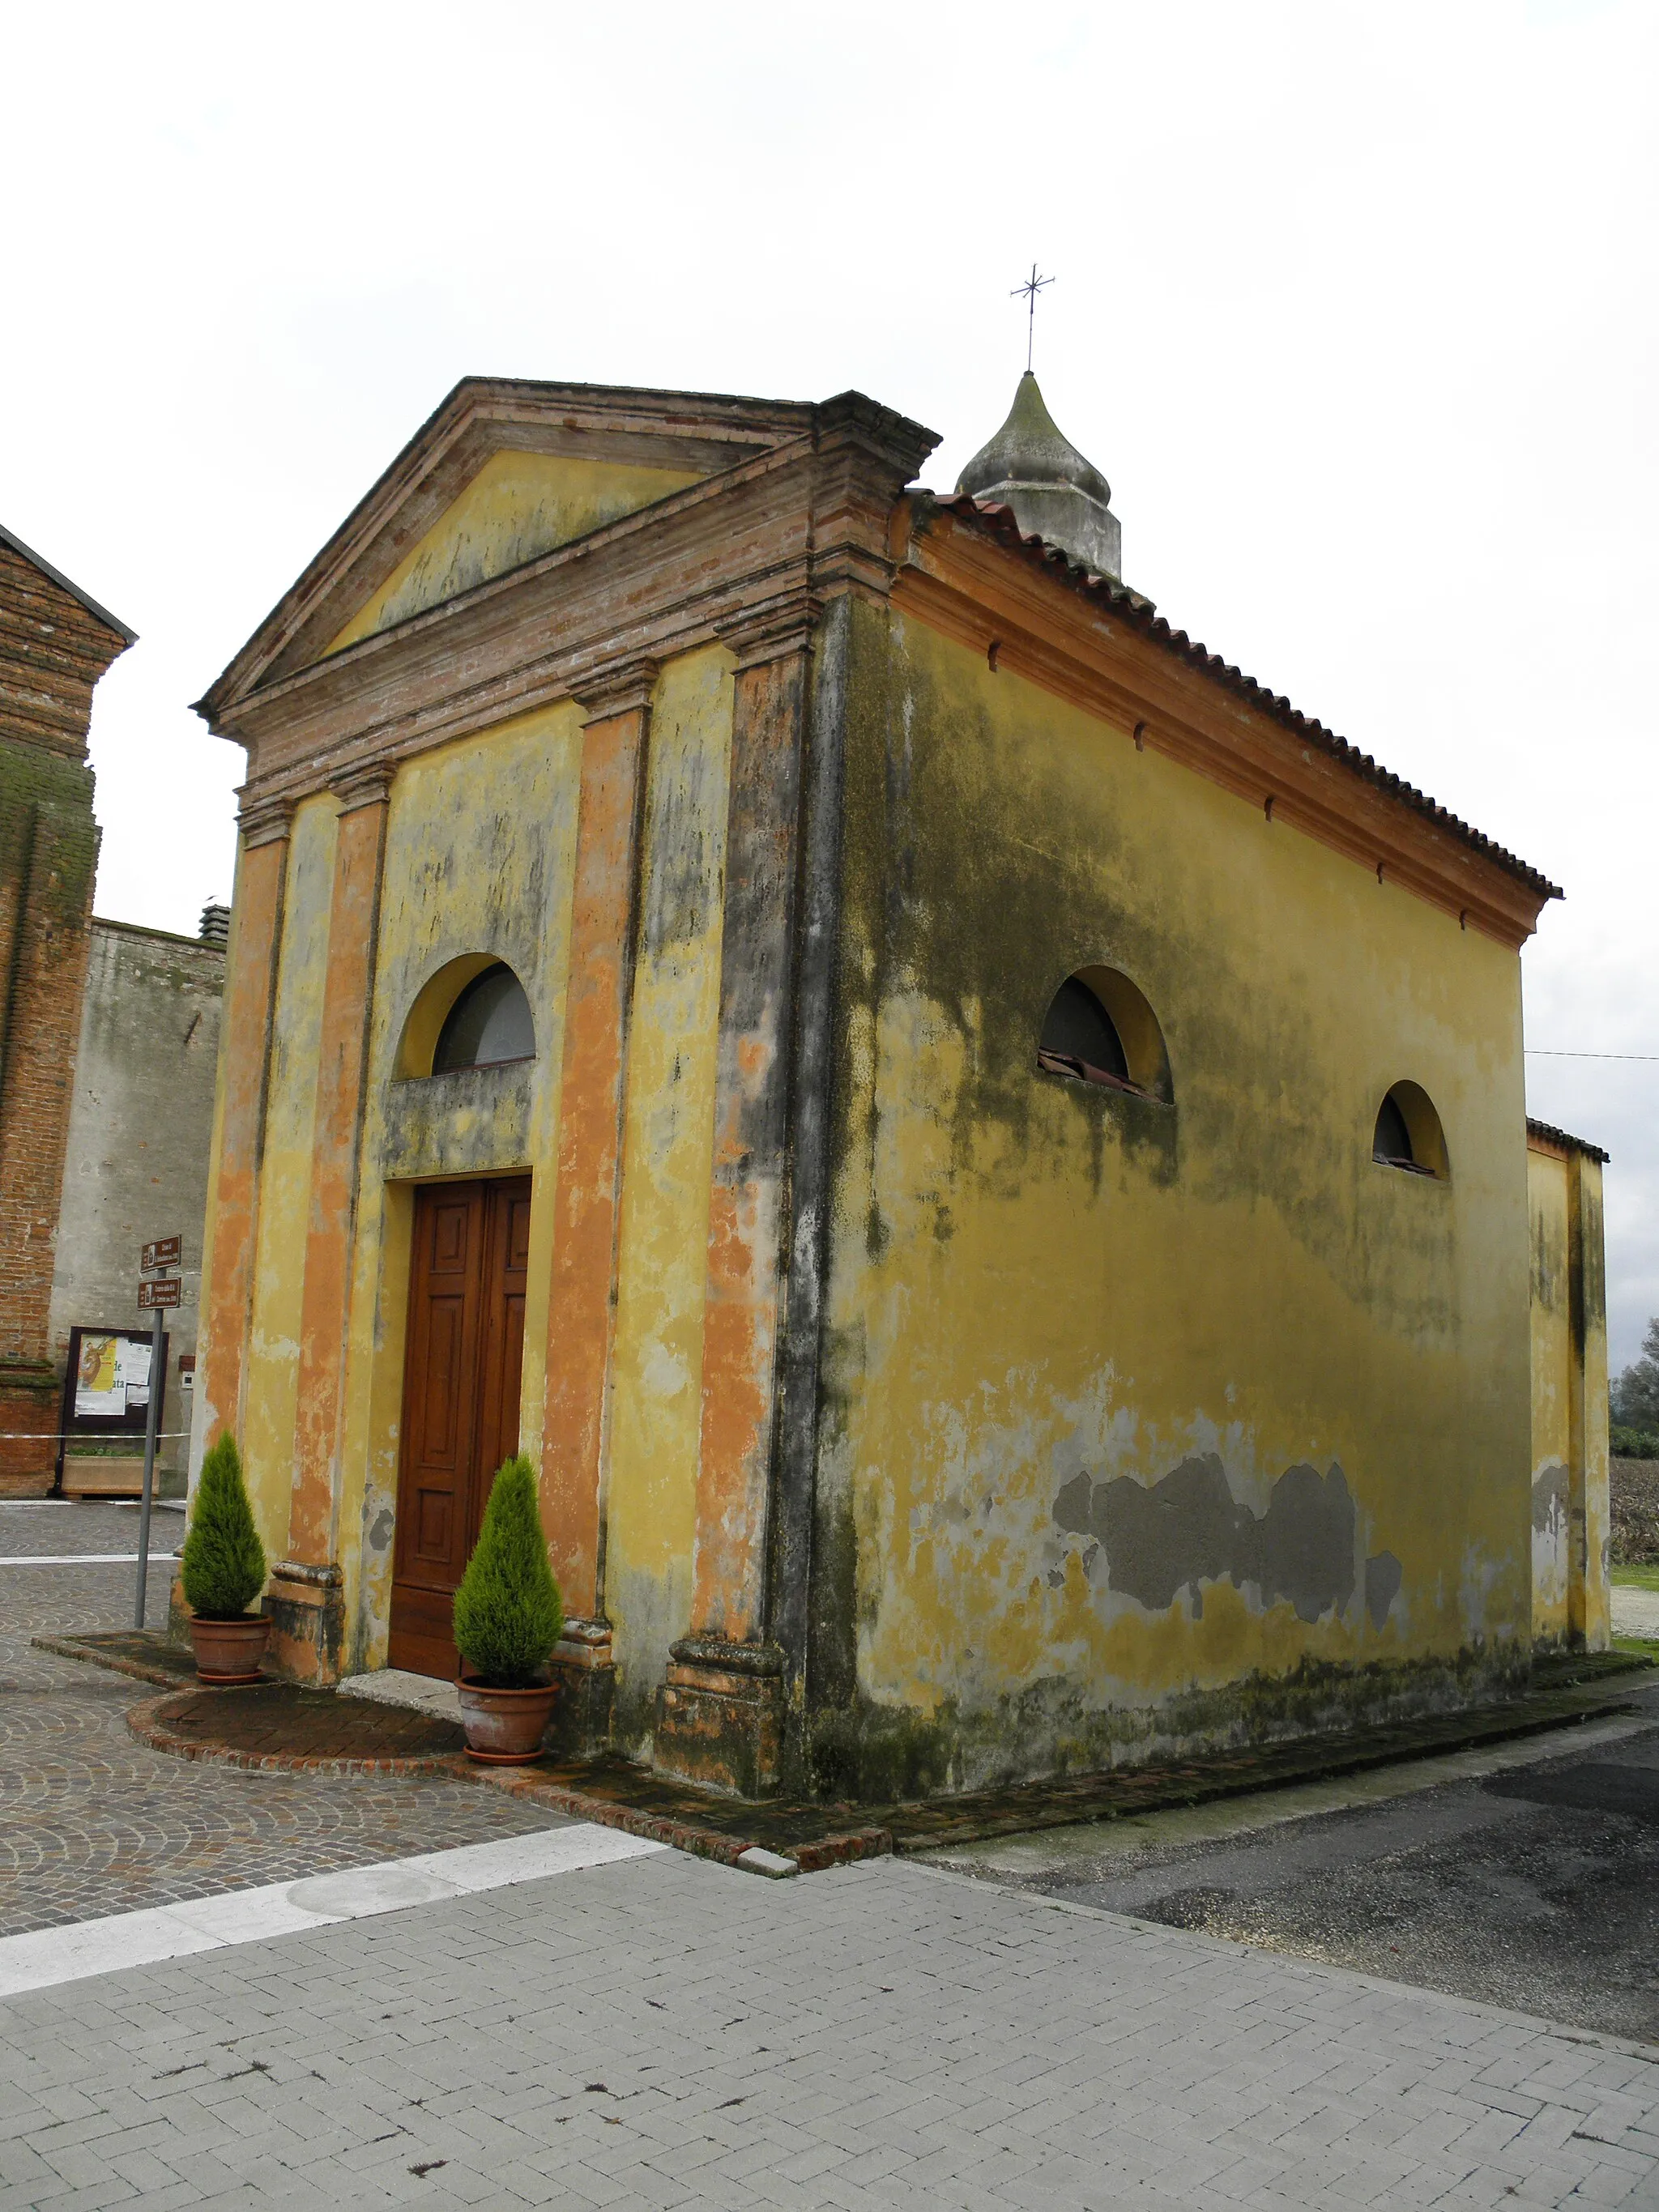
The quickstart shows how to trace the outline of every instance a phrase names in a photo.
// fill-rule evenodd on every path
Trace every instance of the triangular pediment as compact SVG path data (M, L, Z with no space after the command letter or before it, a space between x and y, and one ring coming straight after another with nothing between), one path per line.
M414 438L207 693L199 708L213 724L234 702L403 624L606 526L811 433L811 405L697 394L471 379L461 384Z
M331 653L458 596L493 578L701 480L703 471L646 467L603 457L589 459L509 449L495 453L413 549L327 645Z

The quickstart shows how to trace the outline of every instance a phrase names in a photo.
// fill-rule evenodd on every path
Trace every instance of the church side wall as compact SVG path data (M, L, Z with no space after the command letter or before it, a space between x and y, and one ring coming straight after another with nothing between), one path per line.
M177 1233L182 1236L182 1303L164 1316L169 1352L158 1464L168 1477L181 1476L192 1398L181 1388L179 1360L195 1354L204 1210L225 958L219 946L94 919L73 1083L51 1310L52 1353L61 1379L72 1327L143 1328L147 1319L135 1307L140 1247L151 1238Z
M1235 1741L1500 1691L1524 1679L1531 1629L1528 1250L1518 961L1513 952L1097 720L920 625L859 606L849 695L836 1168L809 1688L820 1782L877 1796L1100 1764L1195 1740ZM1048 1000L1066 975L1094 963L1120 969L1145 993L1164 1032L1174 1105L1040 1073L1035 1054ZM1383 1094L1405 1078L1424 1087L1441 1115L1451 1170L1443 1182L1374 1163L1371 1131Z
M1540 1644L1601 1650L1611 1640L1606 1329L1600 1163L1582 1152L1563 1150L1547 1140L1529 1144L1528 1159L1531 1303L1533 1631Z
M1542 1643L1565 1643L1568 1632L1571 1334L1571 1330L1567 1162L1529 1149L1528 1158L1531 1301L1533 1627L1535 1638Z

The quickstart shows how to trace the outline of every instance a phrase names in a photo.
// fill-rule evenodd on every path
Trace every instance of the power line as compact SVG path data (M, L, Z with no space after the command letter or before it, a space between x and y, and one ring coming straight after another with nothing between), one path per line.
M1524 1056L1569 1057L1583 1059L1659 1063L1659 1054L1613 1054L1563 1050L1550 1048L1525 1048Z

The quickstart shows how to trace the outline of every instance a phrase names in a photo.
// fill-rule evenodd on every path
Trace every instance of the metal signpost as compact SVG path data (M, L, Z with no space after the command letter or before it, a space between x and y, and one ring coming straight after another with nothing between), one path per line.
M152 1312L150 1376L146 1422L134 1626L141 1632L145 1626L148 1554L154 1485L155 1455L161 1395L164 1310L181 1304L181 1279L176 1276L141 1282L137 1299L140 1310ZM148 1273L181 1262L181 1238L176 1235L144 1244L141 1255L141 1273Z

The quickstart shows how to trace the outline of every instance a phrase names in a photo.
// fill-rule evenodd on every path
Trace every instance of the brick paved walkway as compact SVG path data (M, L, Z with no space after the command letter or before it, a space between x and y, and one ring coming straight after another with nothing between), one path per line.
M651 1857L16 1997L0 2015L0 2203L13 2206L341 2204L786 2207L1073 2212L1132 2206L1289 2208L1652 2205L1659 2199L1659 2052L1644 2057L1520 2018L1167 1929L1153 1929L886 1860L778 1886L666 1851Z
M204 1766L149 1751L132 1740L124 1723L128 1707L156 1693L141 1682L29 1648L31 1634L123 1626L131 1620L134 1569L115 1566L0 1568L0 1935L515 1834L555 1824L557 1816L494 1790L440 1779L316 1778ZM0 1553L135 1550L137 1516L108 1505L36 1506L0 1504ZM158 1565L149 1577L149 1622L160 1626L166 1615L169 1577ZM154 1545L170 1550L178 1540L182 1516L156 1514Z

